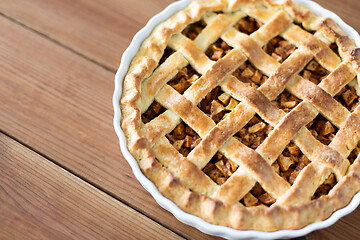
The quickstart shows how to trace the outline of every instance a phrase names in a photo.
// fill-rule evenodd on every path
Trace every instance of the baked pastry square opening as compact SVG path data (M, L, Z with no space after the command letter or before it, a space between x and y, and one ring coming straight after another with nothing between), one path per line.
M294 21L293 23L298 26L303 30L310 33L311 34L313 35L317 32L315 31L310 29L306 29L303 25L303 23L301 22Z
M249 16L248 16L239 20L234 26L234 28L241 32L245 33L245 34L249 35L256 31L263 25L265 25L261 21Z
M166 135L166 137L174 147L176 149L185 157L187 157L190 152L201 142L201 139L197 133L190 127L186 124L186 123L182 122L178 125L177 125L173 131Z
M215 87L211 92L207 94L203 100L198 104L198 108L202 111L208 116L211 117L214 122L217 123L226 118L229 113L239 104L239 102L228 94L222 91L220 87Z
M237 69L233 72L233 76L234 76L244 83L248 83L250 86L258 88L259 87L268 79L268 77L262 73L262 72L252 65L250 61L247 61L244 63Z
M352 151L348 157L348 159L352 165L354 163L360 152L360 148L358 144L353 151Z
M296 51L297 47L293 44L283 38L279 36L278 36L270 40L268 44L263 47L263 49L267 54L271 56L280 63L284 62L290 55Z
M182 94L197 80L202 76L194 70L191 66L190 64L189 64L178 72L176 76L168 82L168 86L169 85L175 89L175 90L181 94Z
M352 85L353 84L349 84L345 86L334 98L350 111L353 112L355 109L359 104L359 97L356 90Z
M196 22L192 24L191 24L185 28L182 32L182 34L192 40L196 39L196 38L202 31L206 26L207 25L205 21L203 20L199 20L201 21Z
M212 60L216 61L220 59L230 52L233 48L226 43L226 42L221 39L218 39L215 43L211 44L205 52L208 57Z
M337 133L339 129L328 120L320 114L317 117L306 126L315 138L325 145L329 145Z
M164 112L165 112L166 109L157 102L155 100L150 106L141 116L142 122L145 124L149 122L155 118L157 117Z
M314 59L313 60L309 62L305 68L299 75L308 80L309 80L317 85L325 78L331 73L323 67Z
M333 44L329 44L331 45L329 46L336 55L340 58L341 58L340 54L339 53L339 48L337 44L335 43L331 43Z
M278 158L273 164L272 167L276 173L280 175L282 177L288 182L292 185L295 181L300 172L311 162L301 151L299 147L295 144L291 142L287 146L282 153Z
M312 200L317 199L324 195L328 195L331 190L337 183L337 181L335 176L332 172L332 174L330 174L328 178L324 181L324 183L319 186L315 192L312 198Z
M254 207L258 206L265 207L269 207L276 202L276 199L274 198L263 189L259 183L256 183L255 185L250 192L245 195L240 201L244 206L249 207Z
M284 90L273 102L273 104L287 113L289 112L297 106L302 100L296 97L290 93L286 90Z
M235 135L235 139L236 138L248 147L254 150L265 140L268 135L273 129L273 127L262 120L260 116L256 114L247 124L247 125L238 132Z
M172 49L168 47L166 47L166 48L163 55L160 60L159 62L159 66L165 62L167 58L169 58L175 51Z
M217 152L210 161L202 170L206 175L207 175L215 182L219 185L221 185L225 183L233 173L237 170L239 166L231 160L227 159L224 155L219 152Z

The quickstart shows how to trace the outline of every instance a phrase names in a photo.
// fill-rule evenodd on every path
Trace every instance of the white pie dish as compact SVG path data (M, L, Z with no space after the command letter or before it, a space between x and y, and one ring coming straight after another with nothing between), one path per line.
M355 196L351 202L344 208L333 213L331 217L321 222L318 222L297 230L283 230L274 232L246 231L235 230L227 227L210 224L199 218L190 214L186 213L172 202L160 194L152 182L143 175L136 161L127 150L125 137L120 126L120 109L119 102L122 90L122 82L132 59L140 47L141 43L149 36L151 32L157 25L188 5L191 0L182 0L172 4L159 14L153 17L143 29L137 33L129 47L124 53L122 57L121 64L115 78L115 90L113 98L113 104L115 113L114 120L114 127L119 138L122 153L129 163L136 177L140 182L162 207L169 211L178 219L182 222L196 228L205 233L230 239L268 239L291 238L302 236L310 232L327 227L335 223L338 219L351 212L360 204L360 193ZM351 38L355 39L356 45L360 47L360 36L355 30L343 22L338 16L315 3L308 0L294 0L295 3L305 6L311 10L317 15L330 17L336 21L339 25Z

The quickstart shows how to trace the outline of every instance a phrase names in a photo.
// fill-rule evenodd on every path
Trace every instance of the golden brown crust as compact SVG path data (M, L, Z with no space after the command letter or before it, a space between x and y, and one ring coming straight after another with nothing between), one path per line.
M280 4L275 4L269 0L209 0L205 1L194 1L185 9L157 26L133 59L124 81L121 102L122 119L121 123L127 142L128 149L138 162L143 173L156 185L160 192L185 211L202 218L209 222L243 230L275 231L282 229L296 229L327 218L336 210L345 206L360 189L360 161L359 156L351 166L347 158L360 140L360 106L351 112L332 98L360 72L360 51L355 44L337 25L332 19L316 17L312 12L287 0ZM294 142L311 161L300 173L292 186L280 176L271 167L290 141ZM224 120L217 124L196 106L209 92L217 86L240 102ZM275 129L254 151L232 136L247 124L256 113ZM180 155L164 136L175 128L183 120L203 139L187 157ZM204 174L201 170L217 151L238 164L240 168L220 187ZM340 129L329 146L320 143L305 126L321 113ZM166 84L178 71L189 63L202 76L182 95ZM258 88L249 86L230 75L248 59L255 68L270 78ZM279 35L298 48L281 64L262 49L270 40ZM264 190L277 199L276 203L268 207L245 207L239 202L254 186L257 181ZM318 86L298 75L313 58L331 73ZM208 46L219 38L224 40L234 49L215 63L204 54ZM273 102L285 89L304 101L288 113L274 106ZM235 22L248 15L266 24L249 36L233 28ZM168 109L149 123L143 124L140 116L155 100ZM338 182L329 193L315 200L310 200L315 191L331 173L335 174ZM180 33L186 26L201 19L207 23L207 27L192 41ZM157 69L158 64L167 46L176 51ZM333 41L339 46L339 56L327 46ZM303 23L304 30L293 22ZM315 36L307 31L315 31Z

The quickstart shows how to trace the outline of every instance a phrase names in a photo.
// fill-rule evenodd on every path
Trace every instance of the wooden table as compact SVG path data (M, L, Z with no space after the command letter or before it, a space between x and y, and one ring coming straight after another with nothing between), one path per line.
M117 138L112 126L113 111L111 102L114 85L114 75L119 64L121 55L129 44L134 34L143 27L149 18L163 9L171 0L12 0L1 0L0 5L0 181L0 239L183 239L216 239L178 221L169 213L161 208L136 180L128 164L121 155ZM310 234L309 239L359 239L360 208L341 220L332 227ZM359 31L360 2L356 0L331 0L316 0L321 4L337 13L347 22Z

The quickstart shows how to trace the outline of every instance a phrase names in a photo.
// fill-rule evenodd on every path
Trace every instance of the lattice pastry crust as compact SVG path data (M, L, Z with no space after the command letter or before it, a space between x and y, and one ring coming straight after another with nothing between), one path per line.
M121 125L126 137L128 149L135 158L144 174L155 184L161 193L187 212L198 216L211 223L244 230L273 231L283 229L296 229L327 218L336 210L345 206L360 189L360 158L349 159L349 155L358 147L360 136L360 107L346 108L334 97L348 84L359 85L353 80L360 76L359 50L354 43L337 25L332 19L317 17L306 8L296 5L290 0L278 3L268 0L209 0L205 1L194 1L185 9L159 25L142 45L132 62L124 81L121 103L122 117ZM244 128L255 115L263 121L244 131L255 132L267 125L271 128L265 137L252 148L243 143L243 138L236 134ZM188 140L171 141L171 132L178 131L177 126L182 122L194 132L196 143L185 155L178 151L184 144L191 145ZM281 154L285 151L293 151L293 146L304 155L308 163L297 170L294 180L289 182L285 172L296 162ZM225 179L207 175L208 165L217 154L226 158L227 169L233 169ZM308 126L318 115L326 119L326 127L319 127L328 134L338 128L337 133L332 136L328 145L316 138ZM196 72L191 79L191 86L181 91L169 83L185 66L190 66ZM281 59L281 53L270 56L265 48L277 36L291 44L291 54ZM200 109L201 103L216 87L225 93L211 104L211 114L226 113L222 118L216 120ZM247 34L235 27L242 19L250 17L263 24L256 30ZM315 83L307 78L309 69L315 69L317 64L330 73ZM320 197L313 198L317 190L330 176L335 176L336 185ZM159 109L164 108L157 117L144 123L141 117L155 101ZM184 33L191 25L201 20L204 26L193 39ZM290 101L277 105L273 102L286 91L300 102ZM257 184L271 201L257 200L252 192ZM211 58L207 54L209 46L220 40L227 49L225 52L214 47ZM250 76L257 84L250 84L240 80ZM246 62L253 67L246 70L240 67ZM171 49L168 58L163 57L167 49ZM344 92L343 98L354 100ZM335 53L330 46L336 44ZM224 102L227 106L217 104ZM287 107L285 111L280 105Z

